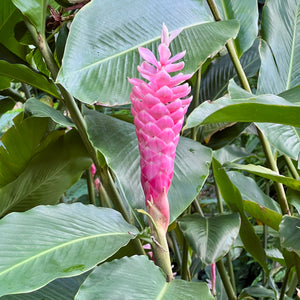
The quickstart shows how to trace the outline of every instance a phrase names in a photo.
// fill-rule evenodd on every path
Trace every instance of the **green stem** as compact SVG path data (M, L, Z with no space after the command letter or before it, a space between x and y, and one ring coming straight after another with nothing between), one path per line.
M24 18L24 21L36 44L41 52L41 53L50 72L54 80L56 79L59 69L47 42L47 41L44 36L40 34L36 31L35 27Z
M222 260L219 260L216 264L217 268L221 278L226 292L229 299L230 300L236 300L237 298L235 294L234 290L229 278Z
M92 176L91 171L92 170L88 169L86 170L87 182L87 183L89 199L90 203L95 205L96 207L95 193L94 189L94 185Z
M290 272L291 268L289 266L286 270L282 285L281 290L280 296L279 300L283 300L285 295L286 286L287 286L288 279Z
M24 92L26 99L32 98L31 97L27 84L26 84L22 82L21 84L23 92Z
M196 74L196 83L193 96L193 100L194 108L198 107L199 105L199 96L200 92L201 78L201 68L199 68ZM197 132L198 128L197 127L193 127L192 130L192 139L195 140L196 140L197 136Z
M252 92L246 75L240 62L235 48L232 39L231 39L226 43L226 47L233 63L240 81L243 88L247 91L251 93ZM275 160L272 154L270 144L261 131L257 127L258 134L265 153L266 158L269 163L270 167L273 171L278 172ZM277 193L279 203L281 207L283 214L290 214L290 212L285 194L284 189L282 184L274 182L274 186ZM221 21L221 16L215 3L214 0L206 0L209 6L216 21Z
M294 293L298 283L298 280L297 275L295 270L293 273L292 271L292 279L291 277L289 288L286 294L287 294L288 297L292 298L292 297Z
M203 218L204 216L204 214L199 203L197 199L196 198L193 202L194 207L198 214L199 213Z
M275 159L274 159L271 148L269 143L259 128L257 128L257 130L264 152L266 157L267 163L271 169L279 174ZM279 203L283 214L287 214L290 215L290 211L287 200L283 185L281 183L275 182L274 183L274 187L276 191Z
M103 182L104 187L107 192L109 197L113 204L114 208L120 212L124 218L128 223L133 223L126 209L118 191L116 188L115 184L108 169L108 167L105 167L105 168L101 170L100 176Z
M152 245L151 243L153 254L153 255L156 265L158 266L165 272L166 276L166 281L168 282L172 280L173 278L172 268L171 265L169 248L166 235L166 231L164 227L158 222L157 221L155 225L155 229L153 224L150 220L149 224L151 231ZM149 211L150 215L154 215ZM155 218L153 218L155 222L156 221Z
M287 155L284 155L284 158L287 164L288 168L292 175L296 180L300 180L300 178L299 174L292 161Z
M182 260L179 247L178 244L175 231L173 229L170 233L170 236L172 240L174 253L176 258L176 262L177 261L179 265L179 269L181 269L182 265Z
M229 251L226 256L227 267L229 276L234 292L236 293L236 285L235 281L234 272L232 261L232 255L230 251Z
M183 238L183 242L182 259L181 277L184 280L188 280L189 278L188 272L189 274L188 265L188 246L187 242L185 238Z

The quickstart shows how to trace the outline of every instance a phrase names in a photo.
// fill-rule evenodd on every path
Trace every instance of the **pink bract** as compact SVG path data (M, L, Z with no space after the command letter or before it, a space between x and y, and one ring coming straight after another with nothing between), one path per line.
M182 31L178 29L169 35L167 27L163 24L161 39L161 43L158 47L159 61L149 49L140 47L138 50L141 56L145 61L137 68L141 75L146 81L135 78L128 79L133 86L130 97L132 104L131 110L134 117L134 123L136 127L136 134L139 142L141 177L141 181L145 196L146 204L148 207L154 205L157 212L157 209L166 229L169 222L169 206L167 195L173 177L175 153L184 120L184 116L193 97L187 97L191 89L187 83L180 85L183 82L191 78L193 74L184 74L180 73L173 76L170 73L182 70L184 66L184 61L176 62L185 56L185 51L179 53L172 57L169 47L170 42Z

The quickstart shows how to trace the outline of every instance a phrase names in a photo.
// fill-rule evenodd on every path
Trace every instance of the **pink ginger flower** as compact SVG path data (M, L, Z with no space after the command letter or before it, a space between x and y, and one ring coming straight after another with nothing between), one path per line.
M169 224L169 205L167 195L173 177L175 153L184 120L184 116L193 97L186 98L190 92L191 88L187 83L180 85L180 83L187 80L194 74L185 74L180 73L172 77L170 73L182 70L184 66L184 61L176 62L185 56L185 51L179 53L172 57L169 47L170 42L182 31L178 29L169 35L167 27L163 24L161 36L161 43L158 48L160 58L158 62L151 50L141 47L138 49L141 56L145 61L137 68L143 78L149 82L135 78L128 79L133 86L130 97L132 104L131 110L134 117L134 123L136 127L136 134L139 142L141 177L141 183L144 191L146 204L149 212L156 222L158 219L160 224L166 232Z

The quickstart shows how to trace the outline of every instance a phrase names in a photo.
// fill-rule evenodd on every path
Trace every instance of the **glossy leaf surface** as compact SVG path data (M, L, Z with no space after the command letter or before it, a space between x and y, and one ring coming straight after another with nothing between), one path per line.
M71 119L63 115L63 113L38 100L34 98L31 98L26 101L24 109L28 112L36 117L49 117L55 122L61 125L68 127L73 127L75 126Z
M256 96L246 99L231 99L224 97L213 102L204 102L189 115L185 128L189 128L200 125L221 122L264 122L284 124L300 127L300 121L299 117L300 111L300 107L280 97L273 95L263 95L261 96Z
M0 215L2 216L12 211L23 211L41 204L57 204L63 193L79 179L83 171L87 169L91 164L91 160L77 133L73 131L59 138L55 132L47 141L43 143L44 147L37 153L31 157L22 170L15 174L16 178L2 186L0 189Z
M140 182L140 169L139 164L140 159L134 125L102 114L95 111L88 110L84 113L86 121L89 137L93 143L105 157L108 164L114 172L120 184L121 189L125 196L130 207L135 208L145 208L144 194ZM189 205L200 190L208 175L212 152L211 150L189 139L181 138L177 148L175 163L173 180L168 195L170 206L170 223L174 221L184 210ZM130 184L127 183L130 177Z
M46 16L47 6L49 1L47 0L12 0L12 1L15 5L28 19L34 26L41 35L45 35L45 26Z
M280 225L280 231L279 229L282 246L286 248L290 251L297 253L300 257L300 218L296 217L293 217L285 215L282 220L282 222Z
M129 103L129 95L132 88L127 79L129 77L139 77L137 67L142 61L137 49L141 46L148 48L157 55L157 47L159 43L162 25L164 21L170 31L183 28L183 32L171 43L170 48L173 55L186 49L184 73L191 73L196 71L209 55L221 49L229 38L236 36L240 24L236 20L217 22L206 22L212 19L200 2L191 0L177 1L170 0L160 1L135 0L117 1L106 0L104 1L92 1L79 12L72 24L64 55L62 68L59 73L57 80L78 99L87 103L99 102L108 105ZM88 52L83 51L82 45L89 49Z
M5 61L0 60L0 75L2 75L15 80L26 83L43 91L44 91L57 98L61 98L53 82L40 73L34 71L28 67L24 65L18 64L11 64Z
M240 192L234 184L233 184L220 163L213 157L212 163L215 180L220 190L222 197L230 209L234 212L239 212L241 220L240 235L242 241L246 250L258 261L265 271L267 271L266 259L266 255L259 238L256 234L252 225L249 221L244 212L243 204L243 200Z
M240 170L246 171L259 176L272 180L276 182L279 182L291 188L296 190L300 190L300 181L293 178L284 176L279 174L276 172L262 166L255 165L251 164L247 165L243 165L231 163L227 163L223 166L229 169Z
M221 14L223 20L237 19L240 23L240 29L237 38L233 41L239 57L247 50L250 48L257 35L258 31L258 12L257 1L255 0L242 1L238 0L217 0L216 3Z
M300 33L299 29L300 23L300 5L298 0L288 0L286 1L268 1L264 7L262 19L262 38L260 51L261 59L261 66L258 83L258 94L264 94L269 93L274 94L278 94L294 87L300 84Z
M72 204L61 204L57 206L40 206L24 213L11 213L0 221L1 238L0 251L1 258L0 273L0 295L32 291L59 277L67 277L81 274L112 255L120 248L128 243L137 233L137 229L133 226L126 223L120 214L112 209L100 208L90 205L86 206L79 203Z
M234 241L238 235L240 227L240 219L238 214L222 215L214 216L207 218L201 216L197 214L190 215L179 218L179 224L182 231L189 243L192 249L197 253L201 260L202 264L206 266L216 262L228 253Z
M115 260L104 264L94 270L83 284L75 298L77 300L86 300L97 299L100 294L102 299L125 299L132 300L137 299L150 300L165 299L163 300L184 299L195 299L201 295L201 300L214 300L206 283L200 282L191 282L175 279L168 283L162 271L151 261L145 256L134 256L132 257L126 257L119 260Z

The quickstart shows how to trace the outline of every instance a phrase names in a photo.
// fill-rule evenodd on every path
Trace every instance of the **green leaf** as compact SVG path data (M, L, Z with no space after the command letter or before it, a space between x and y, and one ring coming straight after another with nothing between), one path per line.
M282 246L286 248L289 252L290 251L297 253L300 257L300 218L298 217L293 217L285 215L284 217L283 215L282 221L279 228L280 237Z
M260 96L256 96L246 99L230 99L225 97L213 102L206 101L196 108L189 116L184 129L206 124L221 122L264 122L284 124L300 127L300 121L299 117L300 111L300 107L280 97L273 95L262 95Z
M166 300L181 299L197 299L201 294L201 300L214 300L206 283L200 282L191 282L175 279L168 283L161 270L151 261L145 256L134 256L129 258L128 257L106 263L96 268L82 285L75 299L82 300L97 299L100 294L102 299L130 299L151 300L162 299Z
M212 164L215 181L219 188L221 193L222 197L230 209L234 212L239 212L241 219L240 236L245 248L253 257L263 267L266 272L268 272L268 268L266 262L266 256L265 251L261 244L259 237L256 235L253 227L244 213L243 202L242 196L237 188L231 181L219 162L213 157Z
M15 37L15 28L17 24L23 20L22 16L13 4L11 0L1 0L0 3L0 44L5 44L6 47L16 55L24 59L25 59L27 48L18 42Z
M212 101L224 95L227 89L228 83L231 78L237 80L238 78L233 64L229 54L227 54L214 60L208 67L206 71L203 75L201 81L200 97L200 101L203 102L206 100L210 100ZM250 49L241 56L240 61L247 77L252 77L256 74L260 66L260 59L258 49L259 41L257 40Z
M300 128L286 125L267 123L257 123L257 125L266 137L272 146L278 150L282 153L298 161L300 150Z
M89 275L90 271L87 272L80 275L68 278L60 278L53 281L48 284L42 288L37 290L30 293L15 294L3 296L2 295L1 300L50 300L54 299L65 300L73 300L75 296L81 285L88 275Z
M14 125L1 137L2 147L0 147L0 187L1 187L16 179L29 162L33 155L39 151L43 139L46 133L48 123L48 119L29 118L22 120L23 115L21 114L14 119Z
M17 178L4 186L0 188L0 215L2 216L11 211L23 211L31 208L37 205L44 204L57 204L63 193L79 179L83 171L87 169L91 164L91 160L77 133L73 130L57 139L57 133L55 137L57 140L51 143L41 151L30 159L30 161L17 177ZM47 141L49 142L53 141L53 137Z
M276 230L278 230L281 219L282 218L280 206L271 198L262 192L261 190L253 179L245 176L237 172L226 172L232 182L239 190L241 194L243 201L243 205L244 211L256 219L260 220L264 224L269 226Z
M5 96L1 96L0 94L0 117L6 112L9 110L10 110L14 107L15 103L15 102L11 97ZM1 81L1 77L0 79Z
M105 156L107 163L114 172L120 185L120 188L131 208L145 208L144 194L140 182L140 172L139 161L140 159L137 140L134 125L102 114L98 112L90 110L86 110L84 114L90 139L98 150ZM208 175L209 171L209 166L211 161L212 151L198 143L186 138L180 138L176 154L173 180L168 195L170 206L170 223L174 221L191 203L200 190ZM130 184L128 184L128 178L130 178Z
M237 38L233 41L239 57L247 50L250 48L254 40L256 39L258 31L258 13L257 0L242 1L238 0L217 0L216 3L221 14L222 20L237 19L240 23L240 29Z
M129 103L129 95L132 88L127 78L140 76L136 67L143 61L138 52L138 47L142 46L151 49L157 56L157 47L159 43L163 21L170 31L180 28L185 30L172 42L170 48L173 55L181 51L186 50L184 73L195 72L209 56L222 48L227 40L237 35L239 24L236 20L217 22L206 22L211 19L200 1L186 0L179 1L167 0L163 1L131 0L115 1L113 6L111 0L103 1L92 1L76 15L71 27L64 55L62 67L58 75L57 81L63 85L74 96L83 102L90 103L97 101L109 105ZM88 53L82 49L82 44L91 49Z
M300 23L300 4L298 0L288 0L286 1L268 1L264 7L262 18L262 38L260 51L261 59L261 67L258 82L258 94L265 94L267 93L278 94L296 86L300 84L300 79L299 75L300 71L300 33L299 29Z
M203 217L197 214L185 216L179 219L179 224L182 231L189 243L192 249L197 253L201 260L203 265L207 266L218 261L228 253L238 235L240 227L240 219L238 214L222 215L215 216L208 218Z
M296 190L300 190L300 181L293 178L284 176L279 174L276 172L265 167L251 164L246 165L242 165L233 163L225 163L223 166L228 169L239 170L247 171L248 172L274 181L277 182L281 183Z
M55 122L61 125L68 127L73 127L75 126L71 119L63 115L63 113L38 100L34 98L31 98L26 101L24 108L25 110L36 117L49 117Z
M72 204L62 204L55 206L40 206L24 213L13 213L0 220L0 231L5 233L0 236L0 255L1 259L0 274L0 296L13 293L28 292L41 287L56 278L73 276L85 272L112 255L120 248L128 243L138 232L135 227L125 222L119 212L106 208L98 208L92 205L86 206L79 203Z
M237 147L236 145L232 144L233 145L229 145L222 148L213 152L214 157L222 164L229 161L232 162L239 161L252 155L254 155L246 151L246 149L242 147Z
M43 75L34 71L28 67L24 65L18 64L11 64L5 61L0 60L0 75L2 75L15 80L26 83L32 86L44 91L57 98L61 98L54 84L51 80L47 78Z
M43 35L44 37L45 31L46 14L47 10L48 0L12 0L12 1L17 8L21 11L23 15L27 17L30 22L34 25L39 34Z

